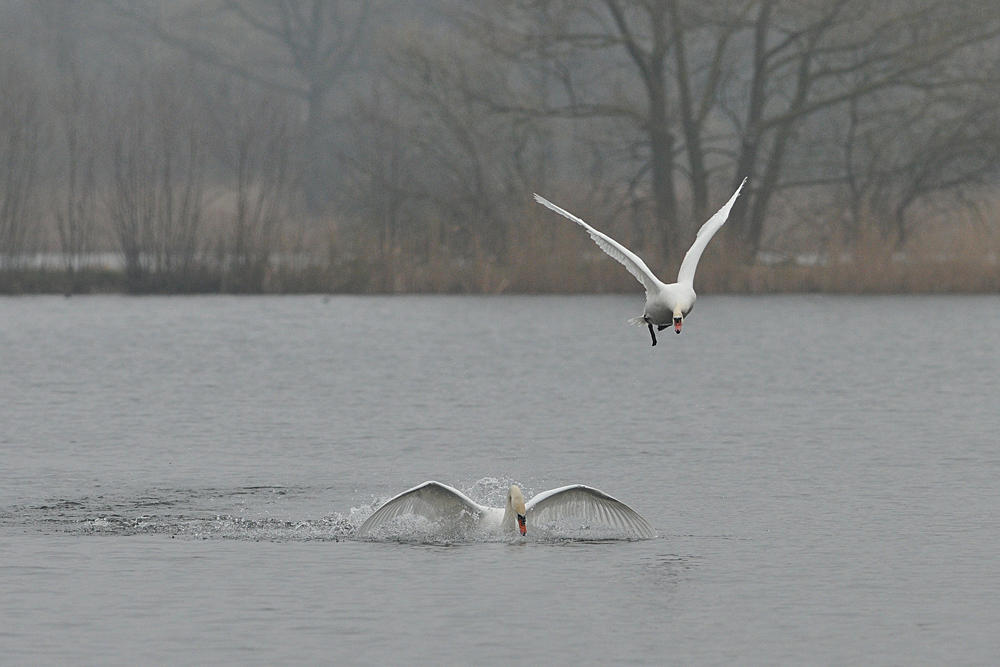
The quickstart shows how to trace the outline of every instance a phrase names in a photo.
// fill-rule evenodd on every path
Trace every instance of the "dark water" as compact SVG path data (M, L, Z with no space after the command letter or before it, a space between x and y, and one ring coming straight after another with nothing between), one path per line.
M637 296L513 298L21 298L0 300L0 655L11 664L381 665L385 664L994 665L1000 658L1000 297L827 298L701 298L681 337L665 331L652 349L646 331L625 325L643 304ZM427 479L439 479L492 503L512 481L531 494L577 481L604 489L643 514L662 537L638 542L550 540L455 544L369 543L349 539L374 503Z

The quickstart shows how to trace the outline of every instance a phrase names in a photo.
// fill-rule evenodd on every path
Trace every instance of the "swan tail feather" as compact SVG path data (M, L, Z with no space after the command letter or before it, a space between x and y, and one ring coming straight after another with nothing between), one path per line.
M644 316L639 316L629 319L628 322L630 324L639 327L646 326L647 323Z

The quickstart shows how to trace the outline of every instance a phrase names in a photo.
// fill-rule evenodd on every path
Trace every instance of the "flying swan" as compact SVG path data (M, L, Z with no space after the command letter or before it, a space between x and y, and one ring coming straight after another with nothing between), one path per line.
M394 497L385 503L362 524L354 537L360 539L370 538L394 519L406 515L420 516L432 522L443 531L452 531L464 534L495 535L526 535L529 529L542 531L559 520L582 520L603 526L644 539L655 538L656 534L648 522L628 506L602 491L582 485L570 485L539 493L526 503L518 486L512 485L508 490L505 508L493 508L478 504L456 489L436 481L427 481Z
M615 240L595 229L582 220L538 195L533 195L536 201L582 226L604 252L622 264L645 287L646 299L643 316L628 320L636 326L648 325L653 347L657 344L654 325L660 330L667 328L672 320L675 332L680 335L684 317L690 313L696 300L693 281L698 262L705 248L713 236L724 224L734 203L746 182L746 178L728 202L700 228L693 244L687 252L679 269L677 283L665 284L654 275L640 258Z

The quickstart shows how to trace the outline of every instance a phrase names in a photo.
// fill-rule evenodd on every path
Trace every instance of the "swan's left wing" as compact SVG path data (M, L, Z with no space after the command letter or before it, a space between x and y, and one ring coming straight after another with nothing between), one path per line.
M376 530L398 517L405 515L414 515L423 517L433 522L452 527L470 526L480 519L485 509L454 488L435 481L428 481L404 492L387 501L364 522L358 530L355 537L361 539L371 536Z
M581 219L545 199L536 193L534 197L537 202L575 222L587 230L591 237L604 252L620 263L644 286L647 296L658 293L663 285L638 256L610 237L595 229Z
M677 282L692 287L697 265L704 250L713 236L727 221L730 211L747 180L746 177L728 202L699 229L694 242L686 254L679 270Z
M526 503L526 518L529 525L537 527L555 523L561 520L577 519L595 523L626 533L630 533L640 538L656 538L656 533L646 520L624 503L601 491L584 485L571 485L540 493Z

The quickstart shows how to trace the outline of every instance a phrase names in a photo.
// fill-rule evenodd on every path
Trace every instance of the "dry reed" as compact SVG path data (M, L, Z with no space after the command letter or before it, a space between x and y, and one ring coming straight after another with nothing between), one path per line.
M501 260L478 248L458 258L440 249L428 251L426 238L381 249L373 236L355 235L349 243L329 232L332 227L317 220L312 237L295 245L319 250L311 260L292 265L272 264L258 291L269 293L345 293L366 294L439 293L444 294L641 293L641 287L628 272L601 251L577 226L529 206L508 239L509 254ZM947 225L925 225L901 250L879 233L877 225L869 225L852 244L836 241L807 247L797 255L789 250L785 261L747 265L728 249L724 232L712 240L699 265L695 285L700 294L842 293L847 294L919 293L1000 293L1000 233L968 220ZM0 270L0 294L65 292L68 277L59 269L8 269ZM656 274L669 282L677 271L631 238L635 230L614 219L602 227L608 233L636 250ZM123 276L110 268L85 272L75 277L77 293L126 291ZM224 268L207 266L199 285L172 285L167 275L152 293L229 291Z
M758 294L797 293L883 294L892 293L1000 293L1000 237L979 226L970 223L944 227L929 227L913 238L900 250L871 226L854 243L829 242L818 252L791 254L782 262L746 264L737 252L730 251L725 233L713 239L699 265L695 286L699 293ZM508 258L501 262L481 252L463 260L440 255L422 261L406 248L398 248L383 262L374 262L338 273L331 291L382 293L506 293L529 294L554 293L641 293L641 287L618 263L601 252L584 232L568 221L553 220L530 209L510 238ZM656 253L638 250L652 270L669 283L677 269L657 260ZM608 225L610 235L626 240L628 229Z

